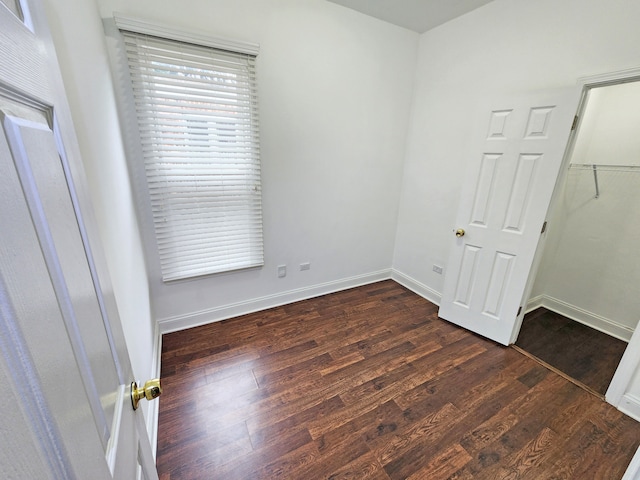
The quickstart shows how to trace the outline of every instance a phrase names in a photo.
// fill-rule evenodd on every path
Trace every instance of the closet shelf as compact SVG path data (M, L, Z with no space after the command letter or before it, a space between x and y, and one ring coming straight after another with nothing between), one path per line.
M631 172L636 173L640 173L640 165L617 165L595 164L570 164L569 168L572 169L585 170L608 171Z

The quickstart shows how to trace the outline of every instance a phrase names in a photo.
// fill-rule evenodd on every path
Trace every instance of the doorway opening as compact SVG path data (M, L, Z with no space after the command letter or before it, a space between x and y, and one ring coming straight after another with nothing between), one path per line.
M640 318L640 295L636 294L640 281L640 256L636 251L640 234L640 108L640 81L635 78L587 87L573 144L566 168L557 186L549 217L549 230L523 323L516 346L581 384L603 398Z

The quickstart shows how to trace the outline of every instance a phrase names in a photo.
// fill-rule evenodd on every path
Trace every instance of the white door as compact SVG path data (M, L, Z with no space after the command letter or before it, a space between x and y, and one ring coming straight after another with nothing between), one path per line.
M140 470L147 479L158 479L141 411L134 411L129 400L132 371L90 208L76 143L54 53L39 1L0 0L0 407L0 478L23 479L135 479Z
M439 314L443 318L506 345L512 341L525 288L570 133L579 98L579 92L572 89L551 94L531 96L497 102L484 110L479 120L457 217L457 222L451 234L452 242Z

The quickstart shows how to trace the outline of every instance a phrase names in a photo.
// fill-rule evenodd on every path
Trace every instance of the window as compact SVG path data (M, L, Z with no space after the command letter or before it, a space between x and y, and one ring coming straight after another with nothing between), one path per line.
M163 281L169 281L263 265L263 243L257 95L255 72L255 55L228 51L122 30L130 73Z

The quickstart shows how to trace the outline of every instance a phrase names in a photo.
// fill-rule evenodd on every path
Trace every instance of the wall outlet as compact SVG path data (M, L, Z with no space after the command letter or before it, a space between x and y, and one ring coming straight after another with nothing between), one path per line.
M443 272L443 267L438 265L434 264L432 269L435 273L440 274L444 273Z
M310 262L304 262L299 265L300 271L310 270Z
M277 272L278 278L281 278L286 277L286 265L279 265L277 268Z

